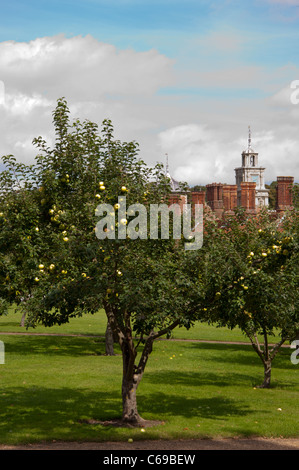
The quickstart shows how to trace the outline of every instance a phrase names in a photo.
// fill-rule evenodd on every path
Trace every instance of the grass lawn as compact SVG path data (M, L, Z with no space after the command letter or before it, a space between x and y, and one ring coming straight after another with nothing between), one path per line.
M120 355L104 357L105 345L102 337L81 337L6 335L0 334L0 339L5 345L5 364L0 364L0 443L12 444L56 440L83 440L87 441L141 439L159 439L244 436L299 437L299 366L293 365L290 360L291 349L285 348L279 354L273 363L272 388L267 390L254 388L263 380L263 366L250 345L217 344L177 341L157 341L138 391L139 412L145 419L162 420L164 424L146 429L144 433L139 429L125 429L109 427L98 424L86 424L85 420L107 420L121 416L121 382L122 360ZM105 317L100 314L74 319L67 325L50 328L39 327L36 331L40 332L105 335ZM241 333L198 324L191 332L177 330L176 337L207 339L238 341L245 341ZM0 332L24 331L19 326L19 317L14 313L0 319Z
M21 315L18 313L14 313L14 309L11 307L9 314L4 316L0 317L0 333L5 332L11 332L18 333L23 332L57 334L75 334L101 336L105 335L107 321L104 312L100 311L94 315L85 315L79 318L74 318L70 319L69 323L61 325L55 325L51 327L38 326L35 328L28 328L20 327ZM178 328L173 331L172 337L176 339L216 340L221 341L235 341L248 342L247 337L238 329L230 330L227 328L218 328L199 322L189 330L182 328Z

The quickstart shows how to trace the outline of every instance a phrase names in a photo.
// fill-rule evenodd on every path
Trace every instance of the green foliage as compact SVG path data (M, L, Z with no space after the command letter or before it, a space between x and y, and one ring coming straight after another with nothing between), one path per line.
M269 209L274 210L276 209L276 197L277 199L276 193L277 181L273 181L270 185L265 184L266 189L269 189Z
M294 328L298 303L298 295L296 287L298 283L298 249L297 214L291 214L282 221L276 218L272 219L265 211L257 217L246 216L242 223L236 219L229 219L226 225L220 228L215 225L207 226L207 230L213 238L206 250L210 260L207 264L209 284L208 294L211 306L209 310L219 317L219 321L227 322L232 328L238 324L245 329L253 323L256 330L271 333L275 327L280 326L287 336L294 333Z
M123 143L114 139L112 123L106 119L103 123L101 137L98 133L96 125L87 121L82 124L78 119L71 125L68 118L69 112L65 100L60 100L53 115L57 139L55 147L51 150L42 138L33 140L39 151L35 166L31 168L38 196L35 201L38 205L39 241L34 240L34 247L38 247L35 267L42 266L35 274L34 294L28 301L27 308L30 313L28 321L31 326L39 322L49 326L56 323L60 324L68 321L69 317L86 312L94 312L104 305L111 307L121 328L125 328L124 318L129 316L140 334L148 334L154 328L166 328L175 322L191 325L185 314L187 302L185 293L191 280L181 281L182 274L177 275L178 267L186 261L182 243L171 240L143 240L117 239L119 226L115 225L116 239L98 240L95 235L96 218L95 209L99 203L109 204L117 209L119 198L126 197L127 206L134 203L141 203L147 207L152 203L160 203L167 200L170 188L161 165L150 168L138 157L138 146L135 142ZM107 227L107 236L112 228ZM126 223L130 220L126 213Z
M299 183L295 183L293 187L292 198L293 196L293 204L294 206L298 211L299 207Z
M120 232L130 221L130 215L127 210L113 225L106 223L104 239L98 239L95 232L96 224L103 215L97 216L96 209L99 203L108 205L116 215L120 209L120 202L125 199L127 207L138 202L148 209L150 204L167 202L170 190L169 181L160 165L150 168L138 157L138 145L134 142L121 142L114 139L112 123L108 120L103 121L101 136L96 125L88 121L70 123L67 102L61 98L52 114L56 137L55 147L51 149L41 137L33 140L38 149L35 164L29 167L19 165L12 156L4 158L7 169L3 175L3 204L13 204L15 214L8 210L2 214L5 229L2 235L2 251L7 258L2 271L10 285L4 285L1 296L9 301L18 303L17 291L22 300L27 316L27 325L34 326L40 323L46 326L67 323L71 317L87 313L93 313L104 307L109 324L120 344L127 363L127 381L131 391L133 376L141 378L155 338L169 333L178 325L190 326L196 317L196 310L192 297L200 288L197 278L189 277L188 256L184 249L183 240L174 240L169 229L169 238L165 240L150 240L149 217L145 240L129 236L119 237ZM134 363L139 345L143 347L142 360L137 367ZM134 329L140 336L140 341L134 344L132 333ZM19 265L16 253L21 253L21 261ZM9 246L5 245L10 230Z
M207 320L233 328L237 326L248 336L264 364L272 360L283 342L294 339L299 330L299 323L298 284L299 280L298 261L298 212L285 213L282 218L270 215L266 210L255 216L240 212L224 221L220 228L215 222L207 222L205 226L206 234L204 275L206 288L206 299L205 316ZM277 328L280 333L280 340L270 352L269 345L269 335L273 335ZM262 348L257 339L258 333L264 337L264 347Z

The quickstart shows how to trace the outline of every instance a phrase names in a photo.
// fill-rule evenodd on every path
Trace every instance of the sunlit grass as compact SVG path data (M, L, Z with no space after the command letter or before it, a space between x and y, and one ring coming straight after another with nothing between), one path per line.
M140 414L147 419L164 421L161 425L149 428L142 432L138 429L124 429L94 424L86 424L84 420L104 421L121 416L121 380L122 362L118 347L114 348L117 355L110 357L104 355L105 349L104 338L47 336L1 335L0 339L5 343L5 364L0 365L0 443L15 443L60 440L97 441L104 440L197 438L201 437L258 436L288 437L299 435L299 368L290 362L290 349L284 349L274 361L272 387L269 391L255 388L263 380L263 366L250 345L232 345L174 341L160 341L156 343L138 391L138 405Z
M84 335L105 336L107 321L106 316L103 310L101 310L95 314L86 314L81 317L71 318L69 323L47 327L39 325L35 328L25 328L20 326L21 316L20 312L14 313L14 308L11 308L9 314L4 316L0 317L0 332L31 333L61 334L77 334ZM246 336L237 328L233 330L226 328L218 328L197 321L196 324L188 330L184 328L177 328L173 331L172 338L177 339L215 340L220 341L235 341L248 342Z

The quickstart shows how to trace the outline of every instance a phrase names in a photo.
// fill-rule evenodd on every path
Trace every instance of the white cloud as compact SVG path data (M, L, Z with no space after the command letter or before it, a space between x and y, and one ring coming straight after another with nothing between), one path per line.
M20 115L28 115L36 108L42 107L47 108L50 106L56 105L55 104L54 100L49 100L35 93L31 97L23 93L12 94L6 93L5 97L4 108L6 112L15 115L15 116Z
M140 144L140 156L150 164L159 161L165 162L165 152L169 154L170 169L175 178L193 184L206 184L212 182L234 183L234 168L240 165L241 153L246 146L247 127L250 123L254 129L253 140L260 155L260 164L267 167L266 180L271 181L286 173L293 175L298 179L298 137L299 105L285 105L289 97L288 78L297 79L297 68L291 65L274 71L261 67L239 63L223 67L216 63L211 68L201 63L199 67L192 70L179 71L172 60L156 51L138 52L131 50L119 50L111 45L102 43L90 36L68 38L60 36L40 38L27 43L8 41L0 43L0 108L2 118L0 122L0 155L11 153L23 161L32 161L37 150L31 145L33 137L43 136L50 146L54 141L52 115L58 98L64 96L68 102L72 118L89 119L100 124L104 118L111 118L115 127L115 137L124 140L137 140ZM158 89L169 86L186 88L197 87L210 90L213 86L220 96L190 96L185 99L181 96L165 96L157 94ZM269 99L244 98L242 90L251 87L273 92ZM216 34L208 37L212 46L236 50L231 36L220 46L221 37ZM225 98L221 94L221 88L239 92L240 100ZM5 97L1 100L1 91L5 87Z
M217 182L235 184L235 168L241 166L241 152L247 148L247 137L245 133L240 137L237 128L231 130L225 135L222 130L194 124L189 124L168 129L159 134L160 145L163 153L168 153L171 175L178 180L186 181L191 185ZM260 131L256 131L253 136L253 149L259 153L259 165L266 168L265 175L266 183L276 180L277 176L297 176L299 172L298 153L298 139L296 134L292 137L288 137L293 129L288 129L288 132L267 129Z
M56 99L58 91L63 92L71 98L82 99L96 99L106 94L151 94L161 86L167 85L171 77L171 71L172 61L154 50L143 52L136 52L132 50L117 50L113 45L101 43L91 36L67 38L62 35L58 36L39 38L27 43L20 43L9 41L0 43L0 68L3 80L8 91L30 94L39 93Z
M231 153L231 143L221 141L223 137L219 131L219 133L202 125L188 124L168 129L160 133L159 138L162 152L169 154L170 171L175 179L186 181L191 185L200 184L206 184L209 182L233 182L234 176L233 157Z
M35 154L35 149L27 143L39 135L52 135L52 114L58 98L66 97L73 117L93 120L99 124L107 117L124 123L122 129L124 135L128 128L140 130L155 124L153 119L147 115L147 107L156 91L172 82L173 61L155 50L137 52L131 49L119 50L112 45L100 42L91 36L66 38L62 35L39 38L29 42L7 41L0 43L0 63L1 77L0 102L2 117L0 124L0 154L13 153L24 161L32 160ZM144 102L143 114L136 115L132 111L138 101ZM121 134L120 138L127 138Z

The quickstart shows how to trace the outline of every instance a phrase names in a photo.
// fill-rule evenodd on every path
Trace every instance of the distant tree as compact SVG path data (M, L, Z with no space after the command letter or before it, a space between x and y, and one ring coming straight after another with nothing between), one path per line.
M205 226L206 233L204 250L206 259L204 271L206 289L205 317L208 321L232 328L239 327L249 338L264 367L264 380L262 387L266 388L270 386L272 362L280 348L286 341L294 339L299 330L299 300L298 285L299 281L298 236L298 212L286 213L283 219L271 218L266 211L256 216L251 216L242 211L235 217L230 217L220 229L216 223L206 221ZM263 345L257 340L260 334L263 338ZM271 338L276 340L275 346L270 345Z
M1 314L6 313L9 306L15 305L22 314L22 326L26 313L26 305L34 290L39 269L39 245L37 241L40 239L40 219L41 193L34 187L34 183L31 179L31 167L17 162L14 156L10 155L2 158L5 168L0 174L0 274L1 282L0 286Z
M269 209L275 210L276 208L276 193L277 181L273 181L270 185L265 184L266 189L269 189Z
M299 210L299 183L295 183L293 187L293 193L292 191L293 200L293 204L296 209Z
M206 186L204 185L196 185L192 187L191 186L191 191L206 191Z

